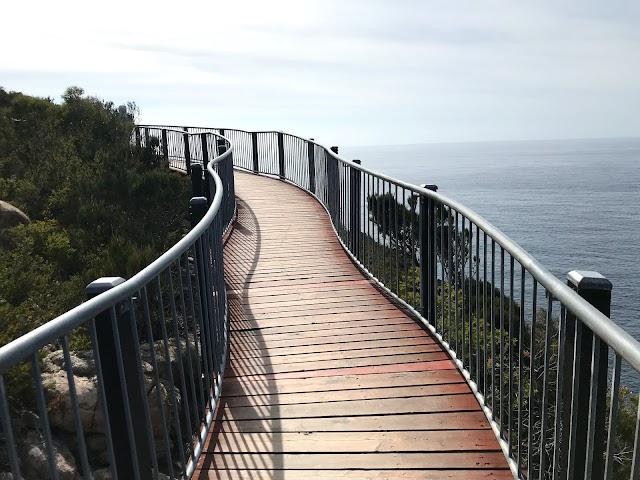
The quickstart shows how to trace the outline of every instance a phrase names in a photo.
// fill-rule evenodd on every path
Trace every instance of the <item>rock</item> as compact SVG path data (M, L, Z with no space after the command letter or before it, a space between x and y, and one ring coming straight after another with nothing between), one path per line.
M14 480L14 477L12 473L10 472L0 472L0 480ZM21 477L21 480L24 480L24 477Z
M79 410L89 456L95 465L107 465L109 462L104 435L104 427L96 379L92 351L79 351L71 353L71 362ZM49 421L52 427L62 433L75 435L75 426L63 353L56 350L42 359L42 382L47 401ZM159 367L160 386L156 385L152 364L143 360L142 365L153 433L157 448L158 456L163 456L165 452L164 432L162 418L163 413L167 431L172 433L172 413L170 391L170 385L168 381L167 369ZM170 350L171 365L177 364L175 347ZM181 393L176 387L175 392L179 408L181 408ZM164 349L159 341L154 347L155 352ZM162 362L158 359L159 366L165 362L162 356ZM148 347L146 356L150 356ZM158 403L158 392L161 397ZM172 443L170 438L170 448L172 448Z
M195 374L199 360L194 344L192 335L190 335L190 348L188 349L185 340L180 340L181 358L179 358L177 344L172 338L168 341L169 359L169 364L174 383L177 388L180 384L180 366L181 364L186 377L189 373L188 368L188 358L190 353L192 368ZM159 341L154 343L154 350L158 367L160 380L169 381L169 377L163 342ZM150 349L148 343L141 344L141 355L143 360L151 365L152 362ZM189 383L188 379L185 380Z
M95 366L93 358L93 352L89 350L90 351L78 351L70 352L71 363L74 376L91 377L95 376ZM41 369L43 373L56 373L60 370L64 370L66 367L62 350L58 350L48 354L42 361Z
M111 472L109 468L102 468L104 469L99 469L92 472L93 478L95 480L112 480L112 476Z
M63 352L59 350L50 353L42 359L42 379L49 410L49 418L51 425L68 433L75 433L75 428L69 391L68 379L66 373ZM77 400L84 433L102 433L104 429L102 415L99 403L93 358L93 352L89 351L70 352L71 363L74 379Z
M50 478L48 459L47 461L47 449L39 433L35 431L29 431L25 436L20 450L25 478L33 479ZM75 460L69 449L61 442L54 438L53 443L55 454L55 460L56 468L60 480L81 480Z
M86 445L90 463L94 466L107 466L110 462L105 435L101 433L96 434L90 433L92 434L85 434L85 443Z
M30 222L30 220L26 214L16 207L4 201L0 200L0 230L13 227L21 224L28 225Z

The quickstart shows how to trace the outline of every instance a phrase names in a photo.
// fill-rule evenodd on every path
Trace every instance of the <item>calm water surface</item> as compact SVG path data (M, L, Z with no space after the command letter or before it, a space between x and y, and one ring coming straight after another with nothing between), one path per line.
M556 276L565 281L568 270L597 270L613 282L612 319L640 341L640 186L640 138L634 139L576 140L407 145L375 147L344 147L340 151L346 158L360 158L365 166L412 183L430 183L438 185L440 192L468 206L491 222L518 243Z

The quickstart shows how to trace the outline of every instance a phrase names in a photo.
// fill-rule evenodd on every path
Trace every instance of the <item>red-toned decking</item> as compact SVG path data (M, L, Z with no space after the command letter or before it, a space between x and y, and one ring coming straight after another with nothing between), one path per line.
M236 173L239 219L224 251L231 313L231 353L220 406L195 478L206 479L401 479L512 479L506 460L473 394L441 346L414 320L379 291L348 259L336 238L324 209L310 196L288 184L263 177Z

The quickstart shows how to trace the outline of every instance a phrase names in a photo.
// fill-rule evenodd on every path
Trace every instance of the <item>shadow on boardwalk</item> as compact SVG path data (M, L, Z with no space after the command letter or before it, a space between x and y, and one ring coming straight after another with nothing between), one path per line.
M235 175L239 209L237 225L225 248L225 272L231 311L230 362L216 419L196 478L243 479L349 478L354 479L409 478L436 479L513 479L495 437L472 392L442 347L409 315L382 295L346 256L334 234L324 209L311 197L296 188L276 180L240 173Z

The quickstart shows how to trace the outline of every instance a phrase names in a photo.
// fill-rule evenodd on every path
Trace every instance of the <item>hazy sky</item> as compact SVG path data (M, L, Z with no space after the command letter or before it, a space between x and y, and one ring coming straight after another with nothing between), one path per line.
M282 130L340 145L388 144L454 141L640 136L640 0L520 1L482 0L446 1L408 0L187 1L153 2L113 0L109 2L24 0L3 3L3 23L0 34L0 87L58 99L67 86L78 85L91 94L120 103L133 99L140 107L142 122Z

